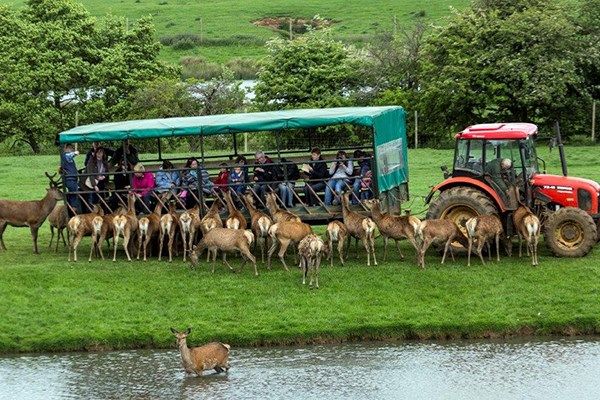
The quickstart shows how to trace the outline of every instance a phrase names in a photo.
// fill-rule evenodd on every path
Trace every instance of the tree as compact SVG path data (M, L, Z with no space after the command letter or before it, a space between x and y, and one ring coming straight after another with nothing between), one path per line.
M1 141L8 137L27 142L35 153L39 152L44 144L49 144L58 132L72 127L75 121L75 113L79 110L80 122L110 121L127 115L129 106L128 100L131 93L148 82L164 76L174 76L176 71L164 65L157 60L160 45L153 39L154 31L151 23L147 18L135 22L131 30L126 30L124 20L111 16L96 20L78 3L71 0L28 0L22 12L18 14L5 7L0 7L1 24L0 29L0 70L2 78L0 89Z
M425 61L422 80L422 119L428 132L436 132L443 137L452 132L474 123L496 121L533 121L545 127L551 126L555 119L569 118L573 109L590 97L576 66L581 52L576 30L564 8L556 2L535 0L482 0L474 2L470 8L451 17L447 25L436 29L429 38L425 51Z
M349 105L352 101L350 96L358 86L359 80L358 58L352 50L344 46L341 42L333 40L327 32L310 32L304 36L288 41L280 39L274 39L268 43L268 54L258 75L258 81L255 89L257 106L262 110L292 108L329 107Z

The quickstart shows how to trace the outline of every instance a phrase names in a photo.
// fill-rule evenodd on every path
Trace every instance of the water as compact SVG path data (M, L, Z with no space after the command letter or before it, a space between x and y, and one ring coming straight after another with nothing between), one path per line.
M600 339L587 338L534 341L466 341L462 342L389 344L374 343L280 348L232 349L230 362L232 367L228 374L208 374L202 377L186 376L181 367L179 353L174 350L148 350L96 353L78 353L50 355L0 356L0 399L51 399L74 398L97 399L120 398L156 399L161 398L206 399L397 399L600 399Z

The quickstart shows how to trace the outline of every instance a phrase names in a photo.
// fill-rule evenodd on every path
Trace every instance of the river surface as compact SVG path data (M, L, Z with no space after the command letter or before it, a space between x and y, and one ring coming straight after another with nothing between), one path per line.
M208 374L202 377L187 376L182 370L178 351L172 350L148 350L88 353L0 356L0 399L61 399L65 398L108 399L138 398L143 399L447 399L600 399L600 338L515 341L476 341L405 343L400 344L374 343L245 349L232 349L230 360L231 368L228 374Z

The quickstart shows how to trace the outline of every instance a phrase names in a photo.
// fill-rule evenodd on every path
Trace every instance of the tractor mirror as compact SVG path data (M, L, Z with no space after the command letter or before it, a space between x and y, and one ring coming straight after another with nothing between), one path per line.
M449 171L448 172L448 167L444 165L440 166L441 171L442 170L444 178L445 179L449 178L451 175Z

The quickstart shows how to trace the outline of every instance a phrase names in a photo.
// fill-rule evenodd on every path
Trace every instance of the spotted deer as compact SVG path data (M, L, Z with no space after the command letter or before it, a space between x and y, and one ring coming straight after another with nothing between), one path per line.
M484 245L487 245L488 256L491 261L490 240L495 239L497 256L497 261L500 261L500 239L504 232L500 219L495 215L480 215L470 218L465 224L469 244L468 247L468 266L470 266L470 262L473 243L475 240L477 244L476 252L485 266L485 262L482 255L482 250Z

